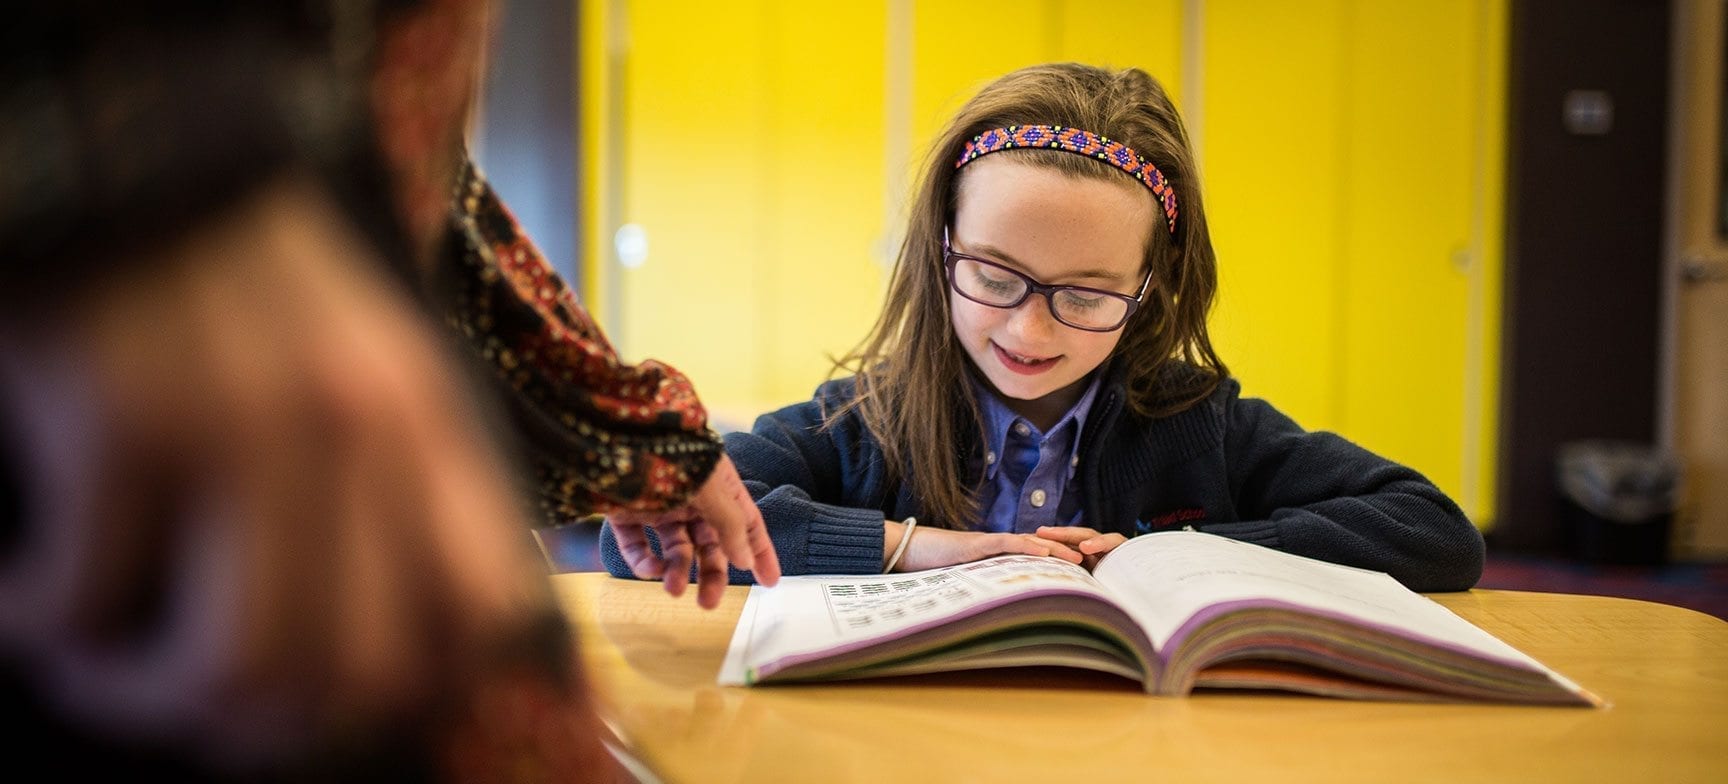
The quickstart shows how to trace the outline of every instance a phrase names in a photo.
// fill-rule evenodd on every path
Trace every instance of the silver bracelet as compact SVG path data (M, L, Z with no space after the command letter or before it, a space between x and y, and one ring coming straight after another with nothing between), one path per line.
M907 549L910 540L917 525L916 517L907 517L903 522L905 528L901 539L884 569L884 573L891 573Z

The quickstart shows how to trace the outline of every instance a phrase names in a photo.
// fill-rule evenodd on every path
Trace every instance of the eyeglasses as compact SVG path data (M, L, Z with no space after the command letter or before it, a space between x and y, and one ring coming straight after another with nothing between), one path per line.
M1120 328L1139 306L1151 280L1150 270L1138 292L1133 296L1089 287L1043 284L1020 272L992 261L955 252L950 247L948 227L944 226L943 253L945 270L952 289L967 299L988 306L1007 309L1017 307L1034 293L1045 295L1052 316L1060 323L1083 331L1110 332Z

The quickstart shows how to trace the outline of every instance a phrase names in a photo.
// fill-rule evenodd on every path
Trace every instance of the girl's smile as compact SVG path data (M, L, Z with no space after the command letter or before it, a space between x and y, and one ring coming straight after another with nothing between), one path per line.
M990 345L997 357L1010 371L1026 375L1034 375L1046 372L1055 367L1056 361L1061 359L1060 355L1052 357L1037 357L1010 351L992 341Z
M1081 286L1134 295L1145 279L1145 256L1154 226L1164 229L1152 195L1140 184L1113 171L1105 178L1078 177L1050 167L1027 163L1011 154L996 154L969 163L958 180L955 216L949 239L952 249L1015 270L1042 284ZM969 299L950 289L952 328L972 363L1008 407L1043 428L1055 423L1081 395L1089 375L1109 358L1123 331L1094 332L1057 322L1045 294L1032 294L1014 307L997 307Z

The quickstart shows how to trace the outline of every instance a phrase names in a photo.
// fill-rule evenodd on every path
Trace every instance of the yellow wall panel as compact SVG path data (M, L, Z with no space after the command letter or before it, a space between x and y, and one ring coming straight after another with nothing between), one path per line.
M1344 248L1343 381L1338 393L1344 414L1338 428L1374 451L1418 468L1455 496L1463 480L1465 373L1473 189L1474 128L1478 118L1474 82L1475 60L1467 2L1397 4L1357 2L1349 22L1349 100L1343 139L1350 153L1343 175Z
M642 2L629 5L628 59L624 72L621 223L641 226L649 248L642 266L619 270L621 296L614 338L629 361L651 357L667 361L690 375L706 400L720 404L756 397L764 336L752 314L760 307L759 276L768 272L760 251L768 226L768 185L759 174L769 162L769 102L770 51L764 44L770 4L760 0L725 4Z
M1499 163L1501 152L1504 0L1441 0L1423 3L1388 3L1371 0L1314 0L1302 3L1207 3L1204 20L1204 160L1209 212L1220 257L1221 294L1213 325L1219 348L1250 394L1266 397L1309 428L1330 429L1425 473L1481 520L1491 517L1500 227Z
M1338 388L1341 228L1339 172L1348 152L1342 143L1344 3L1333 0L1298 3L1211 3L1205 8L1202 80L1205 136L1201 166L1209 224L1219 259L1220 292L1212 321L1216 346L1249 395L1264 397L1307 428L1332 429L1339 424Z
M1466 415L1467 435L1465 483L1461 500L1467 513L1479 523L1492 528L1498 507L1497 488L1500 373L1503 300L1506 137L1507 33L1510 0L1478 0L1475 46L1480 55L1475 74L1480 112L1476 130L1478 155L1472 165L1479 183L1473 234L1475 258L1479 266L1473 289L1472 361L1467 367L1474 389Z
M832 368L830 358L844 355L863 337L879 310L887 272L873 254L888 228L883 225L885 15L882 3L851 3L825 7L821 14L780 14L775 19L773 33L776 68L771 77L774 104L771 114L768 227L762 262L772 273L761 281L758 317L768 361L762 371L762 386L754 399L739 401L738 423L747 427L755 413L806 399Z
M1050 3L1039 0L1010 0L991 4L914 2L912 58L913 87L910 99L914 162L922 162L931 142L961 105L989 81L1017 68L1048 61L1056 56L1049 32L1053 11Z
M746 427L760 411L807 397L829 369L828 356L845 353L867 329L879 306L882 270L870 254L880 230L884 13L881 4L847 4L817 14L787 13L783 4L760 0L730 4L646 2L629 3L619 111L622 207L615 223L640 225L648 238L648 256L640 267L614 270L620 281L614 339L627 359L660 358L690 375L720 427Z
M1150 0L1133 4L1131 15L1112 13L1096 2L1060 2L1052 14L1053 59L1069 60L1113 68L1138 67L1159 80L1173 97L1179 98L1182 54L1181 0Z
M1391 4L1357 0L1350 21L1350 108L1345 138L1352 155L1345 175L1348 222L1345 233L1346 295L1340 430L1374 450L1419 469L1462 504L1472 518L1486 523L1493 513L1494 419L1497 402L1498 283L1500 278L1501 158L1503 154L1504 4L1503 0L1446 0L1442 2Z
M915 156L923 156L932 140L959 107L986 83L1017 68L1052 61L1076 61L1111 67L1139 66L1164 82L1173 93L1177 92L1181 55L1180 0L1157 0L1133 5L1131 12L1107 16L1105 6L1073 0L1014 0L981 6L975 3L915 2L914 21L912 123Z

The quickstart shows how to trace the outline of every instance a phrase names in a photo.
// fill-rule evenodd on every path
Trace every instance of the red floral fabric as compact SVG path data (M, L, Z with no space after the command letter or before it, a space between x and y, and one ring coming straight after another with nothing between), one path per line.
M508 387L511 413L538 483L541 508L551 524L618 510L658 511L682 504L712 470L721 453L720 440L707 426L707 415L688 379L675 369L651 359L636 365L624 364L595 322L523 231L478 170L468 163L459 179L451 246L445 257L454 297L448 317Z

